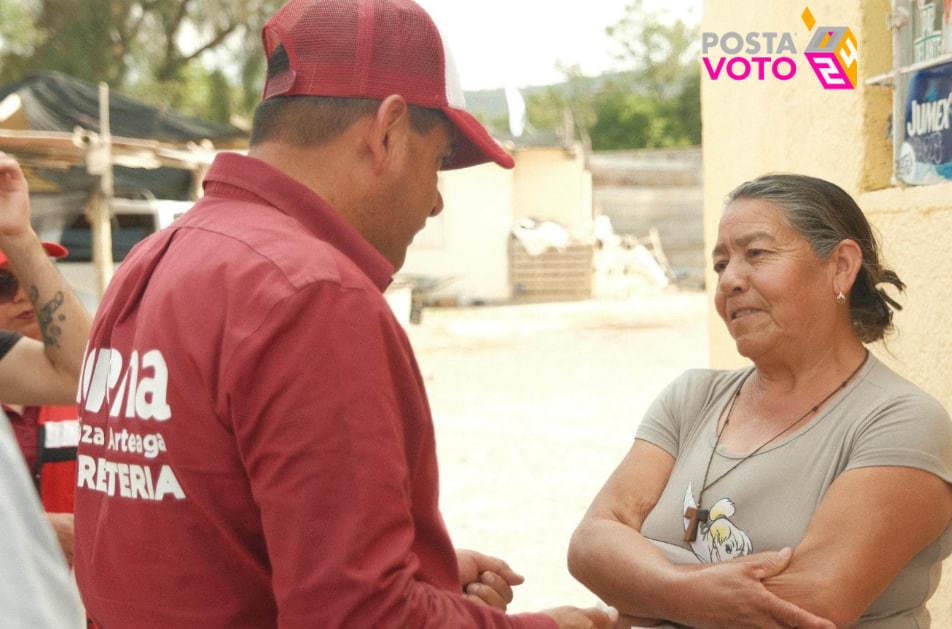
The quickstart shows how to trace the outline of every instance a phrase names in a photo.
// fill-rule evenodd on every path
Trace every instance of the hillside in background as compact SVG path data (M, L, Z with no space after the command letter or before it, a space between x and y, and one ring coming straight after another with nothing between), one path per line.
M565 110L570 111L576 128L576 136L597 151L654 148L679 148L699 145L701 136L700 113L700 73L695 69L668 82L642 72L630 71L608 73L596 76L584 76L575 69L566 70L566 80L557 84L522 87L520 91L526 103L527 121L527 135L535 138L562 136L565 123ZM500 138L508 139L508 113L504 88L465 92L468 109Z
M554 84L526 86L517 88L527 103L530 126L534 127L537 131L551 131L545 121L533 120L539 117L534 110L552 107L545 102L564 104L571 107L574 95L576 100L579 93L590 96L599 92L607 85L615 83L630 77L630 73L617 72L594 76L576 75L569 80ZM493 131L501 135L508 135L508 111L504 88L496 88L464 92L467 109Z

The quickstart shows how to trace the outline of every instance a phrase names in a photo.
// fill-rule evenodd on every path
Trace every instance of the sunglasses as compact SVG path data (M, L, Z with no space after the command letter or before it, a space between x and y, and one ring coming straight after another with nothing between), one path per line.
M8 303L13 301L17 294L19 287L19 283L15 275L9 271L5 270L0 270L0 303Z

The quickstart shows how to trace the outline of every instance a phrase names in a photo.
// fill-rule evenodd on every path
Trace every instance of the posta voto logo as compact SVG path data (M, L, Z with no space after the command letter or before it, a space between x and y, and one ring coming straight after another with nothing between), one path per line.
M702 32L702 63L711 81L726 79L735 81L758 80L789 80L796 76L799 67L797 61L798 52L792 32L750 32L743 34L731 31L722 34L711 32ZM824 89L833 90L856 89L858 68L857 39L848 26L816 27L816 20L807 6L801 16L804 25L813 36L803 54Z

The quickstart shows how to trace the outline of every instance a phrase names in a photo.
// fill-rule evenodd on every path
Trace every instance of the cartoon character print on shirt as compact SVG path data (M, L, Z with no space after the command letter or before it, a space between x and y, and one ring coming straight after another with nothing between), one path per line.
M692 551L704 563L715 563L749 555L753 552L751 540L745 532L735 525L731 518L735 513L735 505L729 498L725 497L719 500L710 508L708 521L699 525L697 539L690 543ZM684 500L684 510L690 507L697 508L690 482ZM688 518L683 518L683 530L687 530L689 522Z

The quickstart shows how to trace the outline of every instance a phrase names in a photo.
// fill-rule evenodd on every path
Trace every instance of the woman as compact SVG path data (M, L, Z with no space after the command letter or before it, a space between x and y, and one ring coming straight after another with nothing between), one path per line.
M568 562L574 577L639 624L674 622L697 627L760 627L823 626L822 618L839 625L886 629L930 626L925 603L937 586L940 561L952 552L952 423L937 401L884 366L863 347L889 332L896 302L876 286L883 283L904 289L897 274L880 266L878 246L863 214L850 196L830 182L803 176L771 175L743 184L729 195L712 260L718 277L715 305L742 355L753 361L753 367L734 371L691 370L669 385L647 412L632 448L595 499L572 539Z
M54 532L42 524L42 509L34 491L39 488L45 503L59 513L47 514L65 553L72 553L72 513L72 494L74 467L63 459L73 458L80 428L44 411L30 417L43 420L42 426L20 418L13 425L19 439L15 439L4 410L0 410L0 555L0 574L4 584L0 592L0 615L3 626L58 627L85 627L78 593L66 565L56 549ZM21 404L68 404L74 400L83 349L89 329L89 317L48 258L66 253L56 244L41 243L31 227L27 182L17 162L0 151L0 401ZM50 463L42 475L32 476L15 444L18 440L40 454L32 471L38 472L44 463ZM21 338L21 333L43 339Z

